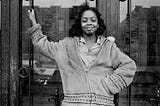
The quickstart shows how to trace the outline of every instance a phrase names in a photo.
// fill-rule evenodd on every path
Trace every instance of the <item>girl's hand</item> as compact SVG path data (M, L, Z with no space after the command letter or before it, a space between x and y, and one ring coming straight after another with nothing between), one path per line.
M31 21L33 26L37 24L37 23L35 15L33 8L32 10L28 10L29 18Z

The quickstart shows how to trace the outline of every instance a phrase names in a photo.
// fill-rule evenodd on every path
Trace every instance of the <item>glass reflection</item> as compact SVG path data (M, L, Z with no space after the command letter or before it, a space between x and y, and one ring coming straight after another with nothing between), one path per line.
M118 42L121 50L128 54L137 62L138 68L135 79L131 86L131 96L128 92L127 89L123 90L119 95L119 101L118 106L128 106L128 97L132 98L131 99L131 106L158 106L160 98L160 92L159 88L160 82L160 76L159 72L160 68L160 36L159 38L160 30L160 0L154 0L150 1L146 0L131 0L131 15L130 19L131 23L131 38L128 34L128 30L127 7L127 1L120 2L120 41ZM79 10L76 6L83 4L85 0L70 0L69 2L65 0L44 0L34 0L35 7L34 8L36 12L38 21L42 26L43 33L48 36L48 40L58 41L63 38L67 35L69 27L72 23L74 19L73 15ZM59 73L55 62L45 57L40 54L34 49L34 62L33 60L34 65L33 88L33 92L34 102L40 105L47 104L47 106L53 105L55 101L52 101L53 97L58 94L61 95L62 91L60 85L61 83ZM23 1L22 16L23 20L22 25L22 54L23 66L29 65L29 59L30 51L29 53L30 45L29 36L26 32L30 26L30 23L27 17L27 11L29 8L29 1ZM28 83L25 79L22 82L22 95L26 100L29 97L28 92ZM50 102L44 101L48 98ZM23 103L25 105L29 106L27 103Z
M45 105L50 106L59 106L60 103L63 96L62 84L61 83L61 78L55 61L43 56L43 55L36 51L36 49L35 49L31 52L32 45L30 41L30 37L27 32L28 28L30 27L30 23L27 12L30 6L30 1L23 0L22 7L22 67L29 66L31 61L33 62L33 74L31 77L31 83L29 82L29 78L22 79L21 82L21 101L22 101L21 105L26 106L34 105L43 106ZM34 0L34 8L36 15L37 20L40 24L42 28L43 33L47 36L50 41L56 41L56 42L62 39L68 35L68 30L71 25L72 24L75 17L71 17L76 14L80 5L84 4L84 0L72 0L68 1L64 0L44 0ZM34 59L30 61L32 54L34 58ZM94 2L90 2L92 3L90 4L94 6Z
M131 37L128 36L128 21L126 15L127 17L127 1L121 3L120 6L121 7L120 14L120 29L121 41L120 45L123 51L130 54L130 55L136 62L138 66L138 68L135 79L131 86L131 106L143 106L141 105L148 106L156 106L160 103L159 98L160 98L159 91L160 73L159 75L160 65L160 48L159 50L160 43L160 39L159 35L160 31L160 1L158 0L154 0L150 1L146 0L132 0L131 4L131 15L130 19L131 23ZM124 106L125 105L127 106L127 101L126 97L129 95L125 93L127 91L122 91L125 92L120 94L120 106ZM129 53L128 47L129 45L131 49L131 51Z

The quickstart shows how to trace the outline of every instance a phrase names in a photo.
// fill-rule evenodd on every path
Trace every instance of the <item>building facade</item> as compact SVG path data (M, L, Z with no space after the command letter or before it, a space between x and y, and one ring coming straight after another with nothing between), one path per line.
M38 53L33 47L30 40L30 36L28 35L27 31L30 26L30 22L28 18L27 10L32 6L23 6L23 0L1 0L0 3L1 9L0 44L0 96L0 106L59 106L63 97L63 91L62 86L61 79L56 63ZM131 86L125 89L120 93L115 96L115 102L116 106L158 106L160 98L159 78L160 62L160 36L159 38L160 30L160 6L153 6L149 8L145 8L141 6L136 6L134 10L131 13L130 22L131 20L131 37L129 36L128 27L128 18L120 22L120 0L91 0L96 2L96 7L101 13L107 27L107 31L103 34L107 37L108 36L113 36L116 38L116 42L119 47L123 51L136 61L138 68L135 78ZM72 24L82 4L78 6L74 6L70 8L64 8L50 4L50 7L46 7L34 6L38 22L40 23L42 27L43 33L47 35L48 39L54 41L58 41L69 35L68 34L68 31ZM45 72L45 75L36 74L40 71Z

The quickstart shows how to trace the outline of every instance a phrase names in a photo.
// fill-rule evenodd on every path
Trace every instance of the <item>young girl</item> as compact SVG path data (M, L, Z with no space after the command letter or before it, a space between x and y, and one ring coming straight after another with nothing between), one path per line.
M62 81L64 93L64 98L62 102L62 106L114 106L114 94L119 93L123 89L127 87L132 81L135 74L136 68L135 62L125 54L121 52L114 42L109 40L102 35L106 27L100 13L94 8L89 7L85 7L79 14L79 16L75 23L69 31L69 36L58 42L48 41L46 36L42 32L40 24L37 23L35 18L34 11L29 11L29 17L31 21L33 26L30 30L30 33L32 37L33 45L44 55L52 59L55 59L58 65L59 70L61 74Z

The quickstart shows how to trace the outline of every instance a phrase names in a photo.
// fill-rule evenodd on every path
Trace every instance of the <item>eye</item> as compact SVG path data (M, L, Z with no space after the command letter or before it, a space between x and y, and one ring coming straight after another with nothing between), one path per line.
M87 18L82 18L82 22L87 22Z
M96 22L98 20L94 17L92 17L91 20L92 22Z

